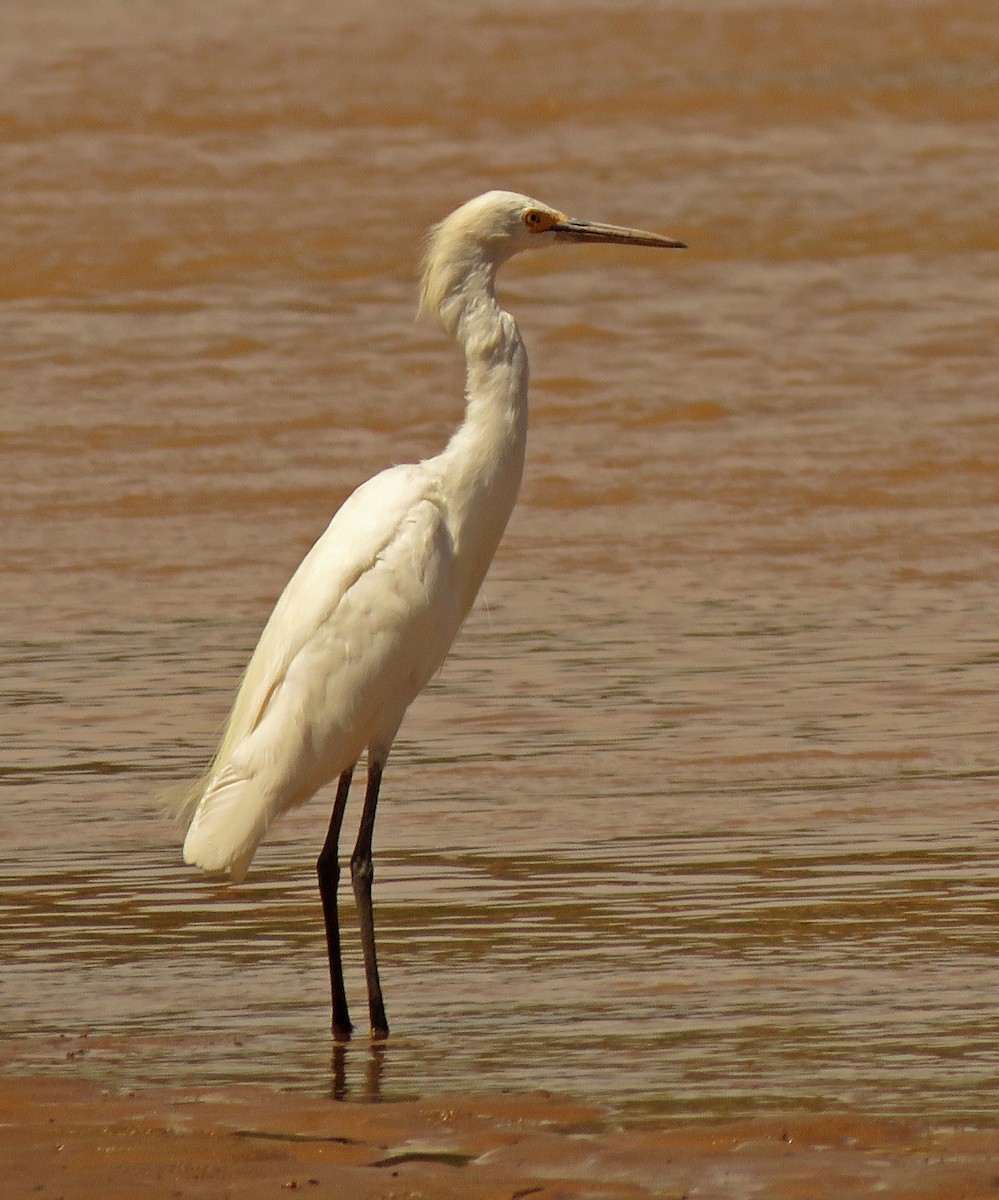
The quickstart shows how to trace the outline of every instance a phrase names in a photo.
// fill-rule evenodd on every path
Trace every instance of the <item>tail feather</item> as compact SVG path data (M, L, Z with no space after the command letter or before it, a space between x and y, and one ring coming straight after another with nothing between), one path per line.
M186 830L189 826L199 803L205 792L210 775L209 771L192 784L190 781L172 785L161 791L158 798L165 818L173 822L177 827Z
M256 780L239 775L229 766L210 779L207 786L181 802L194 810L183 848L184 862L211 872L227 872L236 883L243 878L273 816L268 796L262 791Z

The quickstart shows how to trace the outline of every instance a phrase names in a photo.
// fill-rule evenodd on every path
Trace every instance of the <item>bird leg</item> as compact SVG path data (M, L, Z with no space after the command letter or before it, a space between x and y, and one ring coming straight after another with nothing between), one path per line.
M382 764L372 760L369 764L367 784L357 841L351 859L351 876L358 912L364 958L372 1036L383 1039L389 1032L378 973L372 903L372 883L373 879L372 842L377 803L382 773Z
M344 985L337 901L337 893L340 871L338 860L338 843L353 771L353 766L344 771L339 778L330 823L324 844L316 864L319 889L323 907L331 984L332 1010L332 1032L337 1041L349 1040L353 1027L350 1020Z

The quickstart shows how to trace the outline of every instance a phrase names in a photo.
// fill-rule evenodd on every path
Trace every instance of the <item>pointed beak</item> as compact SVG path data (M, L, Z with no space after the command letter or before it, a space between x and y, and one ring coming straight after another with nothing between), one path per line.
M556 233L556 241L579 243L608 243L663 248L687 248L684 242L655 233L611 225L564 218L550 227Z

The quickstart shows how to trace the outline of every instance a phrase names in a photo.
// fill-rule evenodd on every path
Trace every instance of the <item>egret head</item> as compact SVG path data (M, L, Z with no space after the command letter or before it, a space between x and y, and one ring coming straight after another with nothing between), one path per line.
M444 316L444 306L458 298L470 281L484 276L491 286L497 267L515 254L525 250L542 248L561 242L570 243L599 242L662 248L684 248L686 243L655 233L574 219L544 203L517 193L496 190L485 193L465 203L430 231L424 263L421 308L428 308Z

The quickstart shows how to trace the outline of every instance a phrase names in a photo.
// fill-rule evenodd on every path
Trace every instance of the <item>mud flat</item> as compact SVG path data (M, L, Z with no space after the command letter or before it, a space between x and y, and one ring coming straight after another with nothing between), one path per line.
M496 1200L647 1197L832 1198L873 1195L922 1200L992 1195L999 1187L999 1130L877 1118L862 1114L789 1114L721 1123L664 1122L640 1128L619 1128L608 1114L580 1100L544 1093L451 1094L415 1101L375 1103L343 1102L249 1086L199 1090L142 1089L124 1093L72 1075L8 1074L0 1078L0 1195L6 1198L60 1197L64 1200L124 1200L187 1197L279 1197L289 1193L366 1200Z

